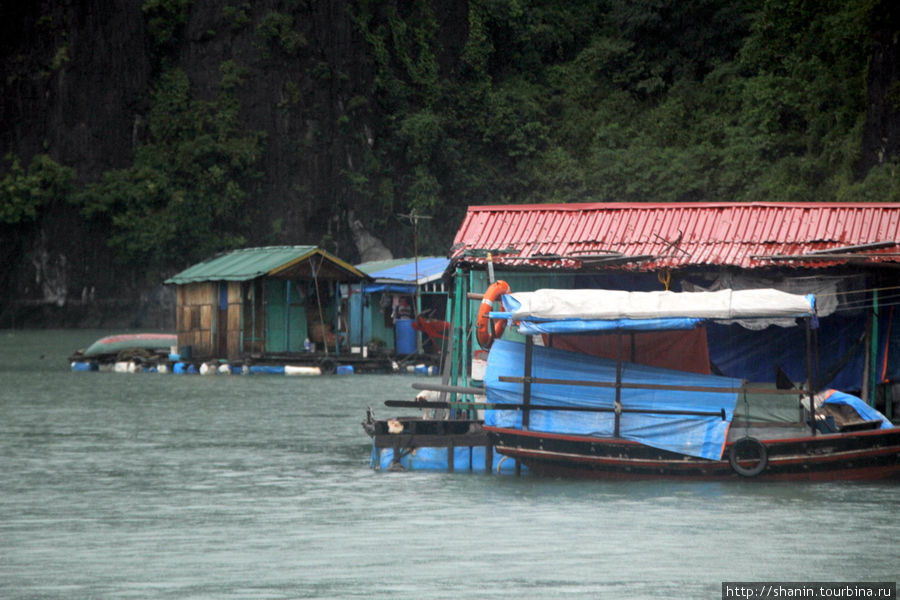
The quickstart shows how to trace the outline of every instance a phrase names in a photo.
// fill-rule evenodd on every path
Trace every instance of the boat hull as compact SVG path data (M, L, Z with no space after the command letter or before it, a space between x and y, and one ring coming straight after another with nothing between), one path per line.
M735 440L727 441L722 460L708 460L686 456L625 440L548 433L486 426L498 453L517 460L534 473L545 476L596 479L726 479L830 481L835 480L873 480L900 477L900 428L884 429L862 432L758 439L765 449L766 457L764 468L758 473L750 475L760 463L759 456L738 461L735 468L728 457Z

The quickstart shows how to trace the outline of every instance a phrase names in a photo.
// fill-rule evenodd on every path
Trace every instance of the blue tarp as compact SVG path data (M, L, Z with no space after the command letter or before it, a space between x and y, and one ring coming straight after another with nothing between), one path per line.
M407 451L401 453L400 464L404 469L412 471L448 471L448 449L443 447L419 447L413 452ZM454 472L485 472L485 449L482 445L471 447L458 447L454 449ZM373 445L370 460L370 466L377 470L387 471L391 468L394 461L394 451L390 448L377 448ZM515 472L515 460L505 460L504 456L495 452L492 456L492 472L510 474Z
M405 294L415 294L415 285L385 284L374 283L376 284L368 284L364 286L364 292L367 294L382 292Z
M663 319L620 319L616 320L592 321L577 319L570 319L541 321L537 320L521 321L517 323L518 332L523 335L546 334L601 333L619 331L651 331L674 330L689 330L704 322L704 320L695 318L665 318ZM512 319L512 312L489 312L490 319Z
M806 352L806 330L801 327L790 328L770 327L760 331L749 330L737 325L708 324L707 331L710 359L723 374L730 376L739 376L754 382L775 381L775 365L780 366L793 382L804 382L807 377ZM861 332L865 330L865 318L831 317L822 318L818 336L819 377L824 378L836 369L849 350L856 346L856 353L847 357L847 364L832 377L820 381L821 385L847 390L860 390L864 358L864 346L856 344Z
M629 389L622 389L622 406L627 409L683 410L718 412L725 409L725 421L719 416L672 415L623 413L620 422L620 437L658 448L696 457L718 460L721 456L738 393ZM539 378L601 382L614 382L616 378L616 361L536 345L533 356L532 376ZM484 382L488 403L522 403L522 384L500 382L499 376L520 377L524 375L524 344L497 339L490 350ZM566 434L613 437L615 416L610 412L599 413L533 410L530 414L530 430ZM613 407L616 391L611 388L548 384L531 384L531 403L539 405ZM623 383L648 383L681 386L739 388L742 382L738 379L681 372L623 362ZM512 428L522 428L522 412L515 410L486 410L485 425Z
M864 402L860 398L835 390L830 390L830 394L823 404L842 405L847 405L853 408L859 415L861 419L869 421L880 420L881 423L880 429L893 428L894 426L887 418L878 411Z
M368 275L374 279L376 283L388 281L396 283L421 284L439 279L443 274L449 263L449 259L441 257L422 257L417 262L412 258L408 262L372 272L366 271Z

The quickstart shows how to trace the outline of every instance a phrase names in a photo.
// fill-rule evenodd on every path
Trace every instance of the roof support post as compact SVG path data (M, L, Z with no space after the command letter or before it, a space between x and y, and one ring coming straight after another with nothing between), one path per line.
M614 429L613 436L616 438L620 437L620 425L622 409L622 404L621 400L622 388L623 360L623 335L621 331L617 334L618 347L617 356L615 389L614 412Z
M807 348L806 352L807 374L807 387L809 402L809 414L811 435L815 437L817 430L816 420L815 395L815 386L813 380L812 340L811 318L807 317L804 319L806 327L806 342Z
M256 347L257 341L257 297L256 291L257 289L257 279L252 279L251 284L251 331L250 352L254 352Z
M533 358L534 341L532 335L527 335L525 342L524 367L523 388L523 405L522 426L523 430L528 430L530 425L530 410Z
M878 372L878 360L879 334L878 330L879 318L879 296L878 289L874 288L872 294L872 316L870 364L869 371L869 394L865 399L871 407L875 407L877 394Z
M461 268L457 266L454 281L453 316L451 320L452 328L451 335L452 339L451 348L450 373L451 385L458 386L462 371L461 367L464 354L464 347L463 324L468 322L464 319L464 309L468 302L467 298L468 282L466 277ZM456 402L456 393L452 392L450 402Z

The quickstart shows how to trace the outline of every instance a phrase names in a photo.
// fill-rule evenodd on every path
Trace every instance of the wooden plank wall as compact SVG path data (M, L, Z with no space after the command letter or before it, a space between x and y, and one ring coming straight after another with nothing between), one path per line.
M218 286L213 282L201 282L182 285L178 286L176 294L177 305L176 322L176 330L179 346L192 346L194 355L207 357L213 354L213 335L214 309L217 298L216 291Z
M242 297L242 286L241 282L229 282L228 287L227 300L228 304L227 315L227 323L222 325L227 326L227 350L228 354L227 358L234 360L240 357L241 353Z
M265 347L265 310L262 279L258 278L244 284L244 300L242 308L244 318L243 322L244 332L244 346L241 352L248 353L256 353L263 352ZM254 293L256 299L254 304L253 297Z

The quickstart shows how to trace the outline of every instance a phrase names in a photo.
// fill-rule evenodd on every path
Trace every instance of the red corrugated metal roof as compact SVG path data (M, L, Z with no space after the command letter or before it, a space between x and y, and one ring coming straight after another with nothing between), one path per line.
M477 206L470 207L454 241L451 258L457 262L484 263L486 253L491 251L494 262L517 267L578 269L600 267L643 271L704 265L736 266L749 269L776 266L819 268L852 262L880 263L900 261L900 203L593 203ZM834 251L829 257L809 257L809 252Z

